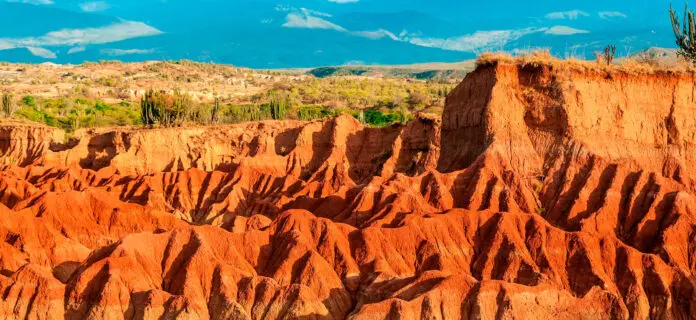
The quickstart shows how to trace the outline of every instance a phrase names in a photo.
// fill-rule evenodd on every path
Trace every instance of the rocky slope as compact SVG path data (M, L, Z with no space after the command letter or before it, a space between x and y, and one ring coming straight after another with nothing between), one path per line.
M10 319L147 319L170 318L197 319L464 319L686 319L696 317L696 202L694 195L696 124L696 80L694 74L583 68L569 64L534 64L494 62L479 66L451 94L442 120L420 115L408 125L366 129L350 116L318 122L262 122L218 127L142 130L118 129L83 131L68 140L55 129L17 125L0 127L0 150L4 166L0 174L0 290L0 315Z

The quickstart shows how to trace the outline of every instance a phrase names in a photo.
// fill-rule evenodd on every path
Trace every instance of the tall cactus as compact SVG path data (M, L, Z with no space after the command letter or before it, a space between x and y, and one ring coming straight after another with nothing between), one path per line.
M608 65L610 65L613 63L616 53L616 46L614 45L607 45L604 50L603 54L603 58L604 62Z
M683 27L680 23L679 18L671 5L669 11L673 29L676 39L676 43L680 49L679 48L678 54L692 62L696 62L696 20L693 11L688 9L688 2L685 6L683 20Z
M285 118L287 110L287 98L278 93L273 90L270 97L270 105L271 117L275 120L281 120Z
M141 101L141 124L148 126L152 126L156 124L165 127L182 126L186 120L191 114L193 107L193 103L190 95L176 91L172 94L161 92L157 92L153 90L149 90L144 95Z
M211 122L213 123L217 123L219 120L219 109L220 111L219 104L219 99L220 98L216 97L211 111Z
M8 117L12 116L13 112L14 112L14 108L12 100L12 95L8 93L4 93L2 96L2 111L5 116Z
M150 126L154 125L158 116L158 112L154 98L155 94L154 90L151 89L145 92L141 100L141 122L143 125Z
M183 126L184 122L189 116L192 109L192 103L191 98L189 95L176 90L174 93L174 103L171 116L169 118L171 122L170 122L168 126Z

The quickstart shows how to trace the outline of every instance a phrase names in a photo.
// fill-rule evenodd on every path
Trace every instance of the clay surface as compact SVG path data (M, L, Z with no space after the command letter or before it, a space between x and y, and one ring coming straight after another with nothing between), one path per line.
M557 66L495 63L480 66L450 94L442 119L422 114L406 125L367 129L349 115L317 122L272 121L203 128L85 130L68 137L56 129L28 125L0 125L0 259L0 317L8 319L604 319L696 319L696 147L696 78L690 73L581 72Z

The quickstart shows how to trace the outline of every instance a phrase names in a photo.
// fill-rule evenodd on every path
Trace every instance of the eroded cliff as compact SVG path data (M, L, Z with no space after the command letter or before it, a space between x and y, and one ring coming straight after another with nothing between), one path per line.
M366 128L349 116L316 122L273 121L214 127L146 130L108 129L80 131L69 139L53 129L19 125L0 127L0 149L4 166L0 175L0 270L0 313L4 318L135 319L175 318L210 319L345 318L516 319L685 319L696 315L696 232L693 158L696 135L694 74L662 71L630 73L622 70L582 69L566 64L495 63L481 65L450 94L442 121L422 114L405 126Z

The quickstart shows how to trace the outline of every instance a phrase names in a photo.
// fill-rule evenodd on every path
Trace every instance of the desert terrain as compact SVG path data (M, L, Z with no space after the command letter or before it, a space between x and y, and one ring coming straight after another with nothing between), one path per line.
M23 120L5 120L0 126L0 281L0 317L8 319L638 319L696 319L696 119L696 74L692 68L668 68L637 64L609 65L535 57L514 58L490 55L480 58L475 69L448 94L441 115L416 112L411 121L379 127L367 126L349 114L312 121L272 120L165 128L81 128L72 132Z
M330 67L311 69L259 70L211 63L202 63L182 60L127 63L115 61L86 62L78 65L45 63L41 64L22 64L0 63L0 95L9 95L15 119L42 123L65 130L71 133L77 130L110 126L140 126L140 101L148 90L185 94L189 103L186 109L195 110L197 115L209 115L213 107L220 110L217 124L231 124L255 120L272 119L268 112L250 116L242 111L252 109L267 109L272 96L281 96L288 108L285 120L319 120L343 113L357 116L362 111L385 117L404 117L421 111L441 115L446 95L473 67L474 61L452 64L428 64L401 66ZM210 124L199 117L186 119L191 125ZM382 126L395 122L378 120L370 122L369 115L367 124Z

